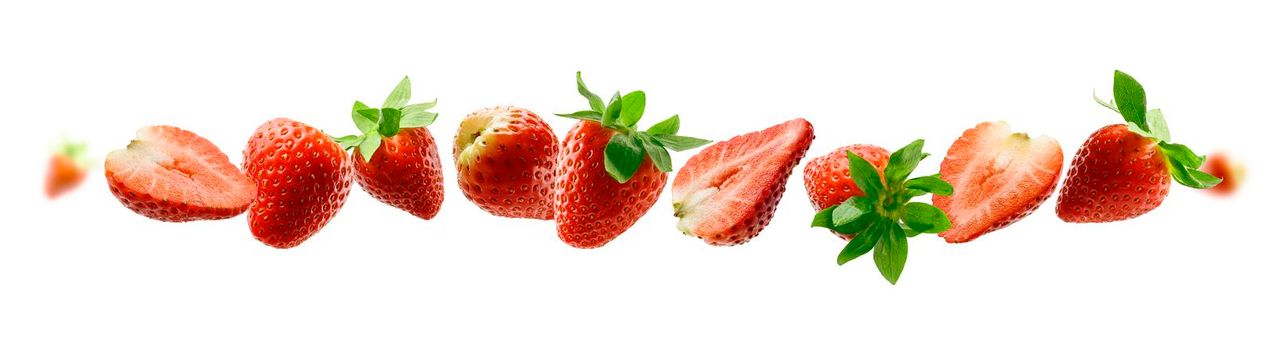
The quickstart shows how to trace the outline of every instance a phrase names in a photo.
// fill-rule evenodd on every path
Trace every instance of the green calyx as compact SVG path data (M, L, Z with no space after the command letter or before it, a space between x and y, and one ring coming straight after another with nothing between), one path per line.
M1205 156L1199 156L1183 144L1171 144L1171 135L1161 109L1148 109L1145 91L1142 85L1131 76L1121 71L1115 70L1113 86L1114 100L1106 101L1093 94L1097 103L1121 115L1128 125L1129 130L1137 134L1156 140L1158 148L1167 156L1170 173L1177 183L1193 188L1204 189L1214 187L1222 180L1198 169L1205 161Z
M907 239L925 233L940 233L950 228L951 222L943 211L927 203L911 202L913 198L932 193L945 196L953 195L953 187L936 175L909 178L920 162L929 155L921 150L925 140L917 140L892 154L882 176L869 162L851 152L846 152L849 162L850 174L855 184L863 191L864 195L852 197L840 204L826 208L814 215L812 227L824 227L843 234L855 234L837 257L837 263L841 265L874 250L874 260L879 272L891 283L895 285L903 270L907 257Z
M88 168L92 163L89 158L86 143L65 138L51 148L51 153L63 156L70 160L81 168Z
M337 137L333 139L346 150L356 148L365 161L369 161L379 147L383 138L392 137L398 134L402 129L426 127L436 120L437 113L428 110L436 105L436 99L429 102L414 104L408 104L411 97L411 83L408 77L404 77L385 100L380 108L372 108L360 101L355 102L352 109L352 119L359 130L360 134Z
M644 131L638 131L637 125L644 113L646 101L645 93L639 90L624 94L616 92L606 104L599 96L590 91L582 80L581 73L577 71L576 76L578 93L588 100L589 109L563 114L557 114L558 116L600 123L604 127L616 132L608 142L604 151L605 168L610 176L621 184L630 180L648 155L658 171L669 172L673 169L668 149L679 152L703 146L712 141L679 135L679 115L675 115L657 123Z

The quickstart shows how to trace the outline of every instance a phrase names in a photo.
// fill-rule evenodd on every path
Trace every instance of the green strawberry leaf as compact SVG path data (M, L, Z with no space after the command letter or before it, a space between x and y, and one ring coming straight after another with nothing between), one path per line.
M712 141L685 136L664 134L658 135L650 135L656 140L665 147L675 151L684 151L692 149L711 143Z
M1147 122L1149 136L1157 139L1163 142L1171 142L1171 135L1166 123L1164 116L1160 109L1151 109L1146 114L1146 124Z
M1097 103L1106 108L1117 113L1121 113L1115 106L1115 102L1112 100L1107 101L1103 99L1098 96L1095 89L1093 89L1093 98Z
M890 283L895 285L899 278L904 268L907 259L908 247L907 238L902 228L896 222L882 222L887 225L885 230L881 230L881 236L878 240L874 248L874 260L878 270Z
M952 185L943 180L939 174L913 178L905 181L904 186L909 189L919 190L925 193L931 193L942 196L949 196L953 194L953 189Z
M670 172L672 169L672 165L669 152L660 144L651 138L648 134L642 132L638 132L634 134L640 139L640 143L643 147L645 151L650 157L656 168L663 172Z
M411 95L411 83L408 77L404 77L389 95L382 104L381 108L389 108L400 109L406 106L410 99Z
M623 107L619 114L617 122L621 125L631 128L637 124L641 118L645 109L646 99L644 91L637 90L629 93L622 97L622 103Z
M356 126L361 132L365 133L376 129L380 114L360 101L356 101L352 108L352 118Z
M586 98L592 111L597 112L599 115L604 112L606 107L600 97L589 90L582 79L580 70L576 72L577 83L577 89L580 95Z
M854 196L843 202L833 213L832 219L834 225L838 227L848 225L860 219L873 210L873 199L860 196ZM853 232L844 232L848 234Z
M913 142L896 151L891 155L888 163L884 171L884 177L890 187L896 186L906 179L914 170L922 160L928 156L928 154L921 152L925 141L921 139Z
M857 186L865 193L866 197L874 198L878 198L884 188L879 174L874 166L862 158L850 151L846 151L846 155L849 159L850 175Z
M616 92L611 99L603 114L602 121L602 125L608 128L614 127L621 113L622 107L622 98L619 92Z
M653 136L656 135L675 135L679 130L679 115L673 115L673 116L659 122L647 129L647 133Z
M839 205L834 205L820 211L816 213L811 223L811 227L821 227L825 228L834 229L835 226L833 222L833 213L838 206Z
M1205 162L1205 157L1199 156L1186 146L1181 144L1173 144L1163 142L1158 145L1168 159L1169 171L1175 181L1188 187L1199 189L1205 189L1213 187L1219 184L1222 180L1212 175L1197 169Z
M911 202L903 205L901 219L906 226L915 231L926 233L939 233L948 230L951 226L950 218L940 209L925 203L915 202Z
M364 135L349 135L345 136L339 137L333 139L345 150L348 150L361 144L364 138Z
M1147 125L1145 118L1147 110L1146 95L1142 85L1129 75L1121 71L1116 70L1115 73L1113 86L1115 101L1118 111L1129 124L1135 124L1140 130L1149 131L1152 129Z
M426 127L432 124L436 119L438 115L437 113L429 111L413 111L409 112L404 108L400 123L399 122L400 128L415 128Z
M364 161L370 162L371 159L380 146L383 137L377 133L373 132L365 135L365 137L362 142L358 146L358 150Z
M386 137L391 137L397 134L400 129L400 124L402 117L402 113L399 109L393 108L381 108L381 120L379 124L378 130L380 134Z
M602 122L602 116L600 112L589 110L583 110L572 113L566 114L555 114L558 116L582 120L587 120L597 122Z
M614 134L606 145L604 162L605 168L611 177L620 183L627 183L639 168L645 157L645 153L642 147L638 144L640 141L633 138L626 134L620 133Z
M861 256L870 251L876 246L878 241L883 235L887 234L887 225L891 224L883 219L874 221L863 231L850 240L842 250L837 257L837 264L843 265Z

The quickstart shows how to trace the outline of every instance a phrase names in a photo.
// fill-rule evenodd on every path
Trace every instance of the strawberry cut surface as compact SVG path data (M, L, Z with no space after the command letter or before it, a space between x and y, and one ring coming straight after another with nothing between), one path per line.
M954 187L952 196L934 196L933 203L948 215L952 223L951 228L939 235L952 243L967 242L1016 222L1035 211L1052 194L1058 183L1063 163L1063 153L1057 141L1048 137L1031 137L1023 133L1013 133L1006 122L986 122L966 131L950 148L941 166L941 177Z
M211 219L223 219L238 215L246 210L257 193L257 186L229 161L226 155L209 141L191 132L171 126L152 126L139 129L134 140L124 149L112 151L105 160L105 173L112 193L128 208L144 216L157 220L175 222Z
M713 245L735 245L745 243L757 235L770 221L785 189L786 183L793 169L804 156L814 137L812 125L804 119L795 119L760 131L746 134L712 145L690 159L679 171L672 185L673 201L676 216L680 218L678 228L684 233L696 236Z

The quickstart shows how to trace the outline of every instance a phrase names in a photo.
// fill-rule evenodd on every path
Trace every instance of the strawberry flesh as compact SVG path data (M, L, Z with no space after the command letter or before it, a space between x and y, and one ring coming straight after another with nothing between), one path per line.
M795 119L760 131L741 135L726 141L715 143L694 156L679 171L672 185L673 201L676 216L680 218L677 226L681 231L698 237L713 245L736 245L744 243L756 236L770 221L785 189L786 183L793 169L804 156L814 137L812 125L804 119Z
M158 220L176 222L207 219L222 219L235 216L246 210L257 193L257 186L229 162L228 157L209 141L191 132L170 126L149 126L138 131L135 139L124 149L112 151L107 157L105 163L106 176L112 192L125 206L142 215Z
M955 188L951 196L933 196L934 205L945 212L951 220L952 227L939 235L951 243L967 242L1016 222L1035 211L1052 194L1058 183L1063 163L1063 153L1057 141L1048 137L1031 137L1023 133L1013 133L1006 122L986 122L966 131L950 148L941 166L941 177Z

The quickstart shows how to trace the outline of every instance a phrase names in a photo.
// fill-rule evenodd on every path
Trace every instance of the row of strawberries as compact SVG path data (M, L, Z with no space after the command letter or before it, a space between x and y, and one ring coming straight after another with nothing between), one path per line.
M296 247L321 229L342 208L355 180L373 198L424 219L434 218L443 202L443 177L435 140L427 128L438 115L430 110L437 101L411 104L411 83L405 77L378 109L356 101L350 114L360 133L336 138L301 122L280 117L258 127L243 152L242 172L211 142L191 132L171 126L143 127L127 148L110 152L104 166L111 191L129 209L152 219L174 222L231 218L246 211L251 232L259 241L276 248ZM586 110L558 115L579 120L561 141L537 114L515 107L486 108L466 116L455 136L453 157L461 192L481 209L498 216L556 221L559 238L573 247L600 248L630 228L658 200L672 168L668 150L685 151L711 142L678 134L680 118L674 115L641 131L637 126L645 110L645 92L616 93L606 102L590 91L577 73L577 91L589 102ZM905 264L907 238L934 232L953 244L967 242L1023 219L1050 197L1060 182L1063 156L1056 140L1012 132L1005 122L987 122L968 130L950 147L937 175L910 177L919 162L928 156L920 139L892 153L874 145L850 145L809 161L802 174L809 198L818 211L812 225L828 228L848 241L837 260L842 264L871 251L884 278L895 284ZM1057 214L1066 222L1104 222L1134 218L1161 204L1173 179L1194 188L1213 188L1222 180L1198 169L1205 160L1182 145L1172 143L1160 110L1146 109L1143 88L1127 74L1115 72L1115 101L1098 101L1122 115L1127 123L1107 126L1092 135L1075 156L1057 204ZM802 118L715 143L690 158L672 183L672 199L679 230L714 245L739 245L758 235L773 217L788 178L814 140L813 126ZM932 205L912 200L932 193Z

